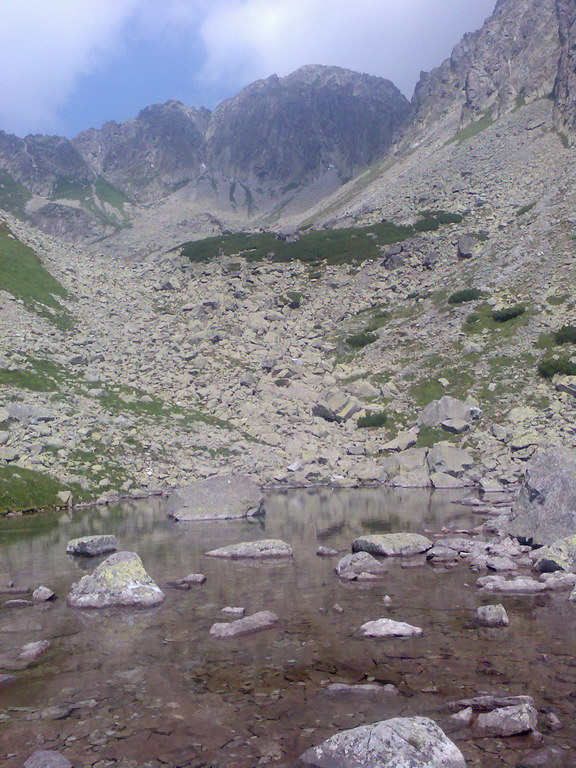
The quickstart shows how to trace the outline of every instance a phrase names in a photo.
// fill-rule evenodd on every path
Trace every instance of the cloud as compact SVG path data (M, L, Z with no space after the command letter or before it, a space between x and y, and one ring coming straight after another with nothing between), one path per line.
M407 94L412 90L421 69L429 69L441 62L464 32L478 27L493 8L496 0L337 0L0 0L0 23L5 43L0 49L0 128L21 134L28 131L65 132L58 115L78 89L100 75L111 94L115 93L114 62L149 49L145 42L153 40L155 54L165 49L165 60L180 68L175 42L198 51L194 59L197 69L189 73L190 93L201 99L212 94L230 94L253 80L275 73L284 75L304 64L334 64L390 78ZM145 94L146 82L134 82L135 89ZM172 98L167 85L166 99Z
M431 69L447 57L464 32L478 28L494 8L495 0L476 0L472 3L459 0L361 0L228 0L213 3L211 12L204 18L201 30L207 52L207 60L200 76L215 82L226 79L239 84L274 73L286 74L304 64L334 64L386 77L393 80L404 92L410 93L422 69Z
M139 0L1 0L0 21L4 43L0 49L0 126L7 131L21 132L35 126L44 131L58 128L57 111L73 91L81 75L96 70L121 44L121 33L126 22L137 6Z

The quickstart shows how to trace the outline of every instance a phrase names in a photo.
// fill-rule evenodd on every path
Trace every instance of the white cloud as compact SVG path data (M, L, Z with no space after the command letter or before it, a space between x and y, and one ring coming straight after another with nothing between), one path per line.
M244 82L273 73L286 74L306 63L339 65L392 79L404 92L411 92L421 70L434 67L447 57L464 32L478 28L494 8L495 0L372 0L230 0L213 3L211 12L205 17L201 30L209 57L201 75L213 81L230 80L235 83Z
M176 38L205 46L205 62L198 72L190 72L191 89L232 93L252 80L275 73L283 75L307 63L333 64L388 77L406 92L411 91L421 69L429 69L442 61L464 32L478 27L493 8L496 0L296 0L0 0L0 25L5 43L0 49L0 128L20 134L30 130L62 132L57 116L84 76L100 69L114 71L109 65L132 37L163 40L169 58L171 40Z

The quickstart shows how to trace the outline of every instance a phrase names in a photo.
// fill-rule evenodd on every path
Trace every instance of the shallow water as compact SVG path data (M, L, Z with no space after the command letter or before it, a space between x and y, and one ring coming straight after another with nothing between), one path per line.
M176 524L166 518L162 499L0 521L0 585L12 580L18 586L49 585L61 598L52 604L0 610L0 645L4 660L30 640L50 639L52 649L29 669L15 672L17 683L0 690L0 763L7 768L19 768L33 749L59 749L81 766L202 766L246 768L295 765L298 754L339 730L395 716L429 715L448 731L446 703L481 691L533 695L541 712L555 711L564 725L561 731L544 734L544 744L576 745L576 605L567 602L567 593L502 598L512 624L496 631L476 628L472 619L478 605L501 600L478 594L475 575L465 566L447 570L403 567L399 560L390 561L388 575L379 583L340 583L333 570L337 560L314 555L319 544L347 552L358 534L382 531L439 531L442 527L467 528L479 524L467 508L448 503L463 492L368 489L303 491L267 495L266 518L248 521ZM73 610L65 604L69 586L104 558L80 559L64 554L68 539L96 533L115 533L121 549L138 551L148 572L166 592L166 602L154 609ZM474 740L468 732L450 732L472 766L515 766L521 756L540 746L529 737ZM205 558L204 552L222 545L260 538L282 538L294 547L294 560L255 563ZM248 613L270 609L282 619L276 629L233 640L211 638L208 631L213 622L227 620L220 610L226 606L244 606ZM360 624L383 616L424 627L422 638L377 641L357 637ZM327 697L319 692L327 683L372 681L395 684L401 693L384 698ZM192 572L204 572L208 582L184 592L166 587L166 582ZM576 765L576 750L568 748L566 765ZM388 608L381 600L387 593L394 601Z

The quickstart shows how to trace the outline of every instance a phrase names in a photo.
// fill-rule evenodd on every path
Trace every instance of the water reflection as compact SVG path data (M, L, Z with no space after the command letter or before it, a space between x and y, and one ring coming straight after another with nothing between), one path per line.
M319 543L345 552L360 533L401 530L421 531L476 525L467 508L449 503L463 491L431 492L401 489L321 490L269 494L264 519L213 523L175 523L167 519L162 499L0 521L0 583L52 587L61 598L52 604L21 609L17 614L30 620L14 630L14 610L0 610L1 653L7 658L30 640L49 638L53 647L39 663L18 674L18 683L0 691L3 725L0 734L0 757L7 768L19 768L33 747L58 747L83 764L105 766L116 760L124 766L221 766L247 768L272 762L288 767L301 751L340 729L400 714L429 714L444 723L444 702L483 689L535 694L539 706L556 706L566 727L556 739L574 738L573 666L575 618L563 594L504 598L512 624L504 632L479 630L472 620L477 605L494 601L478 594L470 570L404 569L394 560L381 583L342 584L333 573L335 560L314 555ZM102 560L69 557L65 552L68 539L95 533L114 533L121 548L139 552L149 573L166 591L166 602L154 609L82 611L68 609L65 598L71 584ZM278 629L228 642L209 637L211 623L225 619L220 610L227 605L244 606L248 612L271 609L282 618ZM224 545L263 537L282 538L294 547L294 559L275 562L230 562L204 557L206 551ZM326 682L361 682L370 678L397 685L401 694L388 700L327 699L317 694ZM357 629L364 621L386 616L424 627L425 637L380 643L358 637ZM482 757L482 768L517 764L518 750L531 745L518 739L504 743L493 755L481 753L473 741L460 744L472 762ZM192 572L205 572L207 583L183 593L166 587L166 582ZM392 607L382 604L384 594L393 596Z

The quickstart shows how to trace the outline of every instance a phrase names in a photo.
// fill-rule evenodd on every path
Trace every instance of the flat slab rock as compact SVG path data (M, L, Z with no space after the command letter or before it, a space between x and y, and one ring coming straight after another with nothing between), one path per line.
M397 687L392 684L380 684L376 683L358 684L353 685L340 683L334 683L328 685L321 689L320 694L324 696L332 697L336 697L344 695L360 696L365 697L398 695L399 691Z
M518 705L495 709L490 712L480 714L475 725L475 730L480 734L486 736L503 737L516 735L533 731L537 729L538 714L536 709L529 703L523 703Z
M377 638L398 637L420 636L424 633L422 629L404 622L400 622L385 618L380 619L367 622L360 627L360 633L365 637Z
M221 638L232 638L254 633L270 629L277 625L279 621L278 616L269 611L262 611L231 622L221 622L213 624L210 630L210 635Z
M73 607L82 608L102 608L112 606L134 606L151 607L164 601L164 594L147 573L139 556L132 552L119 552L110 556L96 568L92 574L84 576L80 581L73 585L68 598L68 604Z
M528 577L520 577L511 579L507 579L502 576L487 576L477 579L477 586L481 587L483 592L491 593L512 594L527 594L538 593L546 590L546 584Z
M69 554L92 557L97 556L111 552L117 551L117 544L115 536L111 535L94 535L77 538L69 541L65 550Z
M419 534L409 533L392 533L388 534L378 534L363 536L356 539L351 546L354 553L362 551L367 552L373 555L392 556L408 556L425 552L433 547L433 542L426 537Z
M223 475L199 481L175 491L168 497L167 510L168 516L178 521L186 522L235 519L264 514L264 499L260 487L248 476Z
M33 753L25 762L21 768L72 768L72 765L61 753L53 751L40 750Z
M166 582L168 586L181 590L189 590L192 586L203 585L206 581L206 577L204 574L196 573L192 573L180 578Z
M293 557L293 551L290 545L279 539L267 539L250 542L243 542L212 550L206 553L207 556L234 559L257 559Z
M333 736L319 746L311 748L301 755L300 759L304 764L318 768L466 768L464 757L458 748L432 720L422 717L395 718L341 732Z

